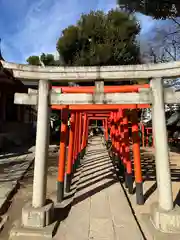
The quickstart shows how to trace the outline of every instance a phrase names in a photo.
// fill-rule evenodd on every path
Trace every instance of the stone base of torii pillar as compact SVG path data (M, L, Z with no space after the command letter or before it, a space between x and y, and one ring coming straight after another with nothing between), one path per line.
M28 240L33 239L52 239L54 234L54 232L57 227L58 222L57 221L53 221L54 219L54 206L53 202L48 202L45 206L38 208L34 208L31 203L28 203L23 207L22 212L22 218L13 224L14 225L10 233L10 238L8 239L15 240L19 240L24 239Z
M177 233L179 236L180 238L180 210L179 206L176 206L170 211L169 212L164 210L160 208L158 203L153 203L151 206L151 212L150 219L153 224L154 227L160 231L166 233Z

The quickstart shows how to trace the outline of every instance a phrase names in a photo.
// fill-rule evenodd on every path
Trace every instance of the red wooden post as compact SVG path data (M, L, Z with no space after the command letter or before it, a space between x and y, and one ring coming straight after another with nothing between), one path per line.
M125 182L127 187L130 194L133 194L133 187L132 170L132 165L130 157L129 140L129 135L128 122L127 111L125 110L123 110L123 119L124 135L124 139L123 154L124 162L126 162L126 167L125 178Z
M78 164L79 150L80 146L79 148L79 140L80 142L79 138L80 136L79 132L80 130L79 126L80 118L80 113L78 112L76 112L76 132L75 145L75 149L74 164L74 170L76 170Z
M65 170L66 152L66 139L67 129L68 113L67 109L63 109L62 111L61 122L61 129L60 146L59 160L58 169L58 174L57 191L57 202L61 202L63 200L64 194L64 180Z
M80 156L79 155L81 151L81 147L82 137L82 113L80 113L79 116L79 130L78 135L79 133L78 140L78 159Z
M135 176L136 188L136 200L138 205L143 205L144 203L143 187L143 183L141 167L140 150L140 140L139 136L138 119L137 112L134 108L131 113L132 121L132 133L133 147L134 165Z
M87 117L87 113L84 114L83 123L83 129L82 138L81 151L85 151L84 150L86 146L86 142L87 132L88 125L87 127L87 120L88 122Z
M123 178L124 181L125 179L125 168L126 164L125 159L123 155L123 146L124 136L123 121L123 113L122 109L119 109L118 112L118 118L119 122L118 126L119 138L119 173Z
M75 167L75 163L77 154L77 148L78 134L78 112L76 112L75 117L75 122L74 127L75 125L74 141L73 157L73 172L75 170L74 167Z
M89 119L87 117L87 121L86 134L86 146L88 142L89 130Z
M75 114L73 111L71 114L70 125L69 138L68 155L67 165L66 174L66 192L69 192L70 190L72 175L73 158L73 148L74 144L75 130Z
M105 138L106 144L108 141L108 120L106 118L105 121L104 126L105 124L104 130Z

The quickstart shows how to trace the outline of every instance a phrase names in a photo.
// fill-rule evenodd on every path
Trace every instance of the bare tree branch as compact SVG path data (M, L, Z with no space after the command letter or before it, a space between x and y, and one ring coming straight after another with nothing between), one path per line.
M168 24L164 27L160 28L158 25L155 29L154 27L154 33L156 33L151 36L153 37L149 39L146 45L147 45L144 51L146 52L146 58L151 62L157 63L158 62L162 62L175 61L179 59L180 59L180 21L176 18L171 18L172 22L168 20L170 24Z
M179 28L180 26L180 22L178 22L177 18L172 17L171 19L174 23L178 25Z

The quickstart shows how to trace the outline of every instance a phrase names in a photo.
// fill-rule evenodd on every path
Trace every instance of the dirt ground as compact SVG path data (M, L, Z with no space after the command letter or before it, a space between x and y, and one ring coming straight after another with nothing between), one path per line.
M2 231L1 230L0 236L0 240L8 240L9 236L9 233L12 228L14 221L21 218L22 209L26 202L31 201L32 197L33 177L33 166L32 166L24 177L22 181L20 183L20 187L18 191L13 198L13 199L8 210L9 219ZM48 191L47 194L47 198L53 195L55 195L56 191L57 171L57 166L58 160L57 153L55 153L49 157L48 162L48 176L47 187Z
M152 240L156 239L152 237L151 230L149 227L149 223L145 220L144 215L148 214L149 215L151 211L151 207L152 203L157 202L158 202L158 193L156 181L155 161L154 152L154 148L142 148L141 151L141 162L143 178L143 187L145 204L140 206L136 204L136 195L129 195L126 189L127 196L128 196L133 209L140 225L148 240ZM174 204L180 206L180 155L178 149L173 148L169 153L170 157L171 176L172 182L172 188ZM165 236L161 236L161 234L159 235L157 239L162 239L166 239ZM134 184L134 191L135 189L135 182ZM171 239L173 239L172 237L171 235ZM156 232L155 235L157 236Z

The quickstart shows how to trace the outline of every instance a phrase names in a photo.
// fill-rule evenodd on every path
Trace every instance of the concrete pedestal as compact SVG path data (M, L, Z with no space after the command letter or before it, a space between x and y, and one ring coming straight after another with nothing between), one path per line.
M160 231L166 233L179 233L180 235L180 209L177 205L173 210L167 211L165 211L159 207L158 203L154 203L151 207L151 212L150 219L155 228Z
M22 212L22 225L25 227L42 228L51 224L53 220L53 214L54 208L53 203L50 203L42 207L37 208L33 208L31 203L28 203L23 207Z
M54 205L51 201L51 203L47 203L45 206L37 208L33 208L31 203L27 203L22 210L22 217L21 221L19 221L15 222L14 226L11 231L10 234L10 239L35 239L52 239L54 232L56 228L57 222L53 222L54 220Z

